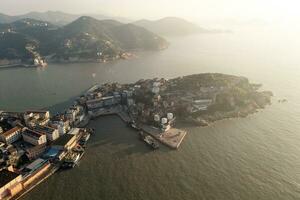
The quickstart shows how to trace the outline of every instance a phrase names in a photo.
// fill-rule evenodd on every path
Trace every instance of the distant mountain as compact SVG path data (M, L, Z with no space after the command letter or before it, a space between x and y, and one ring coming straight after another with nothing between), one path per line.
M69 14L58 11L48 11L46 12L31 12L23 15L17 16L20 19L25 19L27 18L34 19L42 21L47 21L53 24L58 25L64 25L69 23L75 20L80 16L77 15Z
M132 50L158 50L166 47L167 43L163 38L141 27L131 24L126 24L113 20L98 20L91 17L84 16L63 27L56 26L48 22L32 19L23 19L7 24L0 24L0 59L26 59L32 55L50 56L58 60L65 60L65 61L82 59L101 60L105 60L118 58L123 53ZM26 52L29 48L30 53Z
M175 35L186 35L198 33L208 33L217 32L215 31L202 28L190 22L180 18L172 17L168 17L155 21L145 20L141 20L134 22L135 25L143 27L150 31L154 32L154 33L168 36Z
M23 19L29 19L27 18L43 21L47 21L55 25L62 26L68 24L82 16L83 15L75 14L70 14L58 11L49 11L45 12L30 12L26 14L14 16L5 15L0 13L0 23L11 23L18 20ZM130 21L126 19L119 17L107 16L99 14L85 14L86 16L90 16L96 19L100 20L109 19L113 19L118 20L122 22L127 23Z

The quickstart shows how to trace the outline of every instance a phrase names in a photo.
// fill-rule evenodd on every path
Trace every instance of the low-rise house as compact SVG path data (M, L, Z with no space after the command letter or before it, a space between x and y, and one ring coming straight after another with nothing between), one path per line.
M43 144L47 142L47 139L46 134L40 133L29 129L25 129L22 133L23 139L24 141L29 143L33 145L39 145Z
M15 127L5 132L0 134L0 141L1 141L7 144L10 144L17 141L17 140L21 139L22 135L22 128L18 126Z

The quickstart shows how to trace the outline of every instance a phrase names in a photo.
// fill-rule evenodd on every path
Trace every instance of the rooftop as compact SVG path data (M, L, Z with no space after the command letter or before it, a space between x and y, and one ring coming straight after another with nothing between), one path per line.
M46 113L50 111L36 110L30 110L25 112L26 114L35 113Z
M28 136L33 137L37 139L39 139L41 136L45 135L38 132L28 129L27 129L23 131L23 135L24 134Z
M0 172L0 188L1 188L13 180L19 176L20 175L13 172L9 171L5 169L1 171Z
M26 168L30 170L33 170L42 165L46 162L46 160L39 158L37 159L28 165Z
M56 140L51 144L54 146L65 146L73 137L77 137L75 136L77 135L65 134L63 135Z
M113 96L108 96L106 97L98 98L90 100L89 100L85 103L92 103L100 101L109 100L107 99L112 99L115 97Z
M21 130L22 128L18 126L17 126L1 134L5 137L7 137L15 133L16 132Z
M55 129L51 127L47 126L43 126L37 125L36 126L34 129L35 131L40 132L51 133L55 131Z

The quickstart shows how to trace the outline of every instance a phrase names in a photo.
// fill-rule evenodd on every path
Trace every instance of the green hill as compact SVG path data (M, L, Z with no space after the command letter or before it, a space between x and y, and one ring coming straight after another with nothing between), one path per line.
M122 53L127 51L139 49L140 50L158 50L166 47L167 43L163 38L141 27L131 24L124 24L114 20L99 20L89 17L84 16L63 27L58 27L47 22L30 19L22 19L9 24L0 24L0 38L3 43L1 53L0 58L8 58L6 54L4 53L8 48L16 52L14 59L23 59L24 51L26 52L26 45L31 44L37 53L43 56L47 56L52 55L52 58L62 60L60 59L68 60L69 58L84 59L115 59ZM19 38L14 41L13 37Z

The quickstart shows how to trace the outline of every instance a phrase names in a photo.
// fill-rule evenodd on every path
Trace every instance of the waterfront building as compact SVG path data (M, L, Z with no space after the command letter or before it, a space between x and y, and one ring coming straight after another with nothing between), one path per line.
M38 118L42 118L49 119L50 117L50 112L48 111L26 111L24 115L27 116L31 117L34 116L38 116Z
M79 113L83 113L83 107L78 105L76 106L71 107L67 110L66 115L67 119L71 121L72 122L74 122L75 121L77 116L81 114Z
M47 142L47 139L46 134L43 134L29 129L25 129L22 133L23 139L24 141L29 143L33 145L39 145L43 144Z
M7 144L10 144L20 139L21 139L22 136L21 131L22 133L22 128L18 126L15 127L5 132L0 134L0 141L1 141Z
M55 149L62 151L67 150L69 150L73 148L76 144L78 140L78 135L66 134L62 136L52 143L52 148Z
M95 99L87 101L86 104L89 110L97 109L105 107L113 106L121 103L121 95L119 93L114 96L109 96Z
M52 127L46 126L36 125L34 128L34 130L40 133L42 133L46 134L47 140L52 141L53 141L60 137L58 129Z
M14 196L23 189L21 182L22 178L22 176L14 172L10 171L6 170L8 169L3 169L5 170L0 171L0 199L10 198Z
M51 166L49 162L49 161L42 159L39 158L37 159L26 167L23 171L28 173L23 174L23 178L22 183L23 187L25 188L29 186L33 183L37 181L42 175L48 171Z
M102 99L103 98L97 98L99 99L88 100L86 103L87 106L89 110L100 108L104 107L104 103Z

